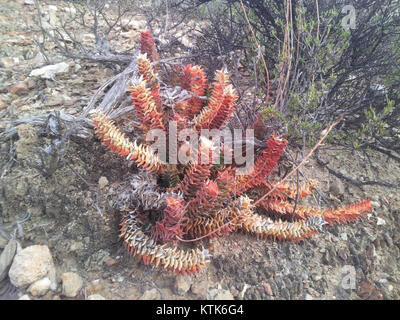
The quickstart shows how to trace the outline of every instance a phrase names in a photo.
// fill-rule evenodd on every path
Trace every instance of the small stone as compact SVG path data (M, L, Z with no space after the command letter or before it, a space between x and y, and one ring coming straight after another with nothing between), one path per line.
M11 239L7 244L2 252L0 256L0 282L7 277L10 265L11 265L17 250L17 242L13 239Z
M26 294L22 296L17 300L31 300L31 297L30 299L29 295Z
M386 221L383 219L379 217L377 217L377 225L386 225Z
M116 264L117 262L114 258L110 257L106 257L103 262L108 266L110 267L111 266Z
M69 71L69 65L64 62L60 62L62 63L57 63L59 64L45 66L41 68L32 70L29 76L34 77L39 77L45 79L53 79L56 74L64 73Z
M272 289L269 283L265 282L263 282L263 285L265 293L270 296L274 296L273 295Z
M101 177L100 178L98 182L100 187L100 189L102 189L106 186L109 184L107 183L109 183L107 178L103 176Z
M30 61L31 66L34 68L38 68L44 65L46 62L45 58L42 53L38 52L35 57L33 57Z
M66 272L68 273L63 273L61 277L63 282L62 283L62 292L64 296L69 297L75 297L83 286L83 281L81 277L76 273L72 272Z
M348 252L347 248L340 248L338 251L338 255L342 260L346 261L348 257Z
M161 296L158 290L154 288L153 289L147 290L146 290L140 298L140 300L160 300L161 298Z
M53 97L55 98L50 99L45 105L49 107L60 106L58 105L63 105L65 101L63 97Z
M347 233L341 233L340 236L341 240L346 241L348 240Z
M393 241L389 234L387 233L385 233L384 236L386 242L389 247L393 246Z
M305 300L313 300L313 296L307 293L305 296Z
M184 275L186 276L180 275L179 274L176 278L174 287L175 291L178 295L183 295L187 292L188 292L192 284L192 279L190 276Z
M12 285L19 287L24 288L37 281L46 277L50 278L51 284L51 289L55 290L56 286L55 271L53 260L48 247L40 245L34 245L26 248L17 253L9 271L9 275Z
M70 251L74 252L75 251L79 251L84 249L84 244L82 242L78 242L73 240L70 245Z
M345 190L345 188L343 184L340 180L334 180L334 181L330 183L329 190L329 192L333 194L333 195L337 197L344 194Z
M28 90L28 86L26 82L20 82L8 87L8 91L9 93L21 96L28 93L29 89Z
M49 291L51 284L50 278L46 277L42 279L37 281L30 286L28 290L33 296L42 296L46 294Z
M34 4L34 0L25 0L24 3L26 5L33 5Z
M102 295L98 294L94 294L89 296L88 295L87 300L106 300Z

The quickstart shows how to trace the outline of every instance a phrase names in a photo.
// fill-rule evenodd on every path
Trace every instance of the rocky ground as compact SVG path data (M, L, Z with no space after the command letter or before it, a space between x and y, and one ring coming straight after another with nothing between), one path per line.
M40 162L38 148L47 148L55 139L38 127L31 124L18 125L17 134L0 146L0 299L247 299L399 299L400 236L399 231L400 196L399 190L372 185L360 188L339 180L313 160L305 165L302 173L308 178L320 181L318 188L320 195L305 201L309 206L328 205L320 201L323 194L330 206L337 206L371 198L374 210L354 224L328 227L320 234L299 244L258 240L246 234L235 234L203 242L213 255L207 269L195 276L180 276L144 265L128 254L119 239L119 213L112 209L113 192L123 176L131 170L123 159L105 150L95 138L71 140L53 175L47 177L34 164ZM33 41L34 35L31 31L33 5L23 0L11 2L0 0L0 72L0 133L10 126L5 121L61 109L67 114L78 115L96 90L107 79L115 74L109 66L52 56L52 64L60 64L52 80L30 72L42 68L45 63ZM321 156L329 161L330 166L351 177L400 183L399 163L370 150L366 155L332 148L320 151ZM63 14L63 8L59 6L56 14ZM20 221L27 213L29 220ZM9 240L11 232L15 239ZM133 27L131 34L137 34Z

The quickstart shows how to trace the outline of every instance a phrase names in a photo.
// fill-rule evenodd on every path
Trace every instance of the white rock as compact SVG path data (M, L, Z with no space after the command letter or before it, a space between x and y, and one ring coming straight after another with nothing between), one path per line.
M29 76L38 77L40 77L44 79L53 79L56 74L64 73L69 71L69 65L64 62L60 62L62 63L57 63L59 64L45 66L41 68L32 70Z
M25 0L24 3L26 5L33 5L34 4L34 0Z
M16 255L9 271L9 275L12 285L19 287L24 288L37 281L46 277L50 278L52 291L56 289L55 269L52 257L49 249L47 246L39 245L33 245L22 250Z
M83 281L81 277L76 273L72 272L66 272L68 273L63 273L61 277L62 279L62 290L63 294L67 297L74 297L76 296L83 285Z
M29 296L30 295L24 294L26 295L21 296L18 300L31 300Z
M348 240L347 233L342 233L341 232L340 237L343 241L347 241Z
M87 300L106 300L102 295L98 294L93 294L89 296L88 295Z
M51 285L51 282L49 278L47 277L37 281L30 286L28 290L33 296L42 296L46 294L50 289Z
M377 225L385 225L386 223L387 222L383 219L379 217L377 217Z

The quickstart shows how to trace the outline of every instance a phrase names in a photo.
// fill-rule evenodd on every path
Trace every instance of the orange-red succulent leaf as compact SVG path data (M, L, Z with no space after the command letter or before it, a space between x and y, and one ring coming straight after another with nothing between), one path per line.
M151 62L159 60L159 56L156 50L156 48L153 35L152 35L150 30L146 30L141 32L140 41L140 50L142 54L146 53L148 57Z

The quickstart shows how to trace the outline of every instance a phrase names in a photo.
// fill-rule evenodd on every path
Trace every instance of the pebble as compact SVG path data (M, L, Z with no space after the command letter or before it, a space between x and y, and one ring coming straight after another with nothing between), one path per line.
M34 0L25 0L24 3L26 5L33 5L34 4Z
M348 240L347 233L341 233L340 236L341 240L346 241Z
M34 296L42 296L46 294L49 290L51 286L51 282L49 278L47 277L44 278L35 282L29 287L28 291Z
M22 296L17 300L31 300L31 297L30 299L29 295L26 294Z
M101 177L100 178L98 182L100 187L100 189L102 189L106 186L109 184L107 183L109 183L107 178L103 176Z
M11 239L7 244L2 252L0 256L0 282L7 277L7 274L9 270L10 265L11 265L17 250L17 243L15 240Z
M108 266L110 267L111 266L115 265L117 262L118 261L111 257L106 257L103 262Z
M15 84L8 87L8 92L12 94L14 94L20 96L25 95L29 92L28 85L26 82L19 82Z
M9 271L9 275L12 285L19 287L24 288L37 281L46 277L50 278L51 284L51 289L55 290L57 286L55 269L53 260L48 247L43 245L34 245L26 248L17 253Z
M384 236L385 240L389 247L392 247L393 245L393 241L389 234L387 233L385 233Z
M386 221L383 219L379 217L377 217L377 225L386 225Z
M156 288L152 288L154 289L146 290L140 298L140 300L160 300L161 298L161 296L159 292Z
M32 70L29 76L34 77L39 77L45 79L53 79L56 74L64 73L69 71L69 66L66 62L62 62L57 64L45 66L44 67Z
M69 297L75 297L83 286L83 281L82 279L77 273L73 272L66 272L68 273L63 273L61 277L62 281L62 292L64 296Z
M348 257L348 255L349 253L347 248L340 248L338 251L338 255L342 260L346 261Z
M329 192L333 194L333 195L337 197L345 193L345 188L343 184L340 180L334 180L334 181L330 183L329 190Z
M273 295L272 289L269 283L265 282L263 284L265 293L270 296L274 296Z

